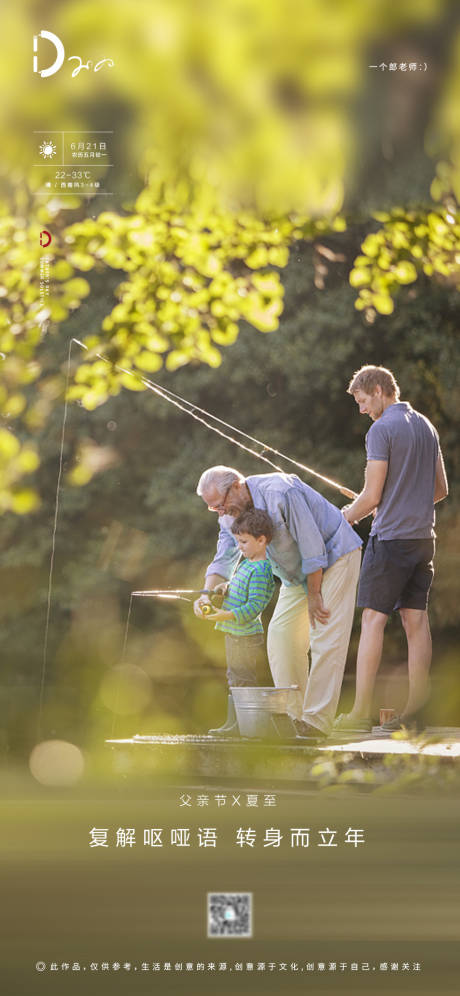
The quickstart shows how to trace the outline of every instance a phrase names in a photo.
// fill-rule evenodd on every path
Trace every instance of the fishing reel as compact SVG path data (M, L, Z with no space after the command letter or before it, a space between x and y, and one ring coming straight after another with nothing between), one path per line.
M208 594L211 602L211 604L205 603L201 605L201 609L202 615L207 615L211 614L215 610L221 609L225 595L224 592L219 592L209 591L205 593Z

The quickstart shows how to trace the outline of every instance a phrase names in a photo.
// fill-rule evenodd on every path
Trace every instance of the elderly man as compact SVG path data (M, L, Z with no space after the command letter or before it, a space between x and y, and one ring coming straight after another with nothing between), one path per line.
M281 589L268 632L268 657L275 686L299 685L300 690L293 717L298 735L319 740L329 734L337 707L352 625L360 563L360 539L338 509L295 475L279 473L245 476L233 468L218 466L205 470L196 489L210 511L218 512L220 528L216 555L207 569L205 587L210 588L229 577L238 557L237 544L230 530L233 519L247 508L254 507L267 511L274 525L274 536L266 551L274 574L281 579ZM199 616L205 595L195 602L195 612ZM311 645L311 670L308 676L308 649Z
M447 496L448 488L437 432L427 418L399 399L399 388L391 372L383 367L365 366L355 373L347 389L359 406L360 413L368 415L373 422L366 436L367 461L364 488L352 504L343 509L343 515L351 524L374 512L374 518L363 561L357 603L364 609L357 662L356 699L351 713L338 718L334 728L362 732L370 731L373 689L382 654L384 629L390 613L398 609L406 635L408 650L409 696L400 716L383 724L382 730L387 733L415 723L416 713L428 698L431 657L431 638L427 610L428 596L433 577L435 503Z

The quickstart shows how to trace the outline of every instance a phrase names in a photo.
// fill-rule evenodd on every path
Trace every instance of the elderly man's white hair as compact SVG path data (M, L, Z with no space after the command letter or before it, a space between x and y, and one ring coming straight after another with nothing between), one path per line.
M238 470L222 465L216 465L204 471L199 480L196 493L201 497L211 489L215 489L222 495L226 492L235 481L244 482L245 478Z

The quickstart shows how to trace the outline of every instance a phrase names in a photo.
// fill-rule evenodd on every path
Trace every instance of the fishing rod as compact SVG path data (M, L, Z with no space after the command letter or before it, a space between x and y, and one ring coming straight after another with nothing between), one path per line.
M183 600L190 603L194 601L195 597L202 595L206 595L210 598L211 605L205 603L201 605L202 614L206 615L210 613L213 608L217 609L221 607L225 595L221 592L217 592L207 589L191 590L193 589L160 589L158 590L143 590L131 592L131 597L142 597L157 598L169 600Z
M225 421L204 409L140 374L116 364L101 353L96 353L97 357L121 372L136 379L155 394L176 407L196 420L218 435L266 463L280 473L286 472L262 453L258 452L205 420L211 419L226 428L261 447L265 453L271 453L290 463L309 475L314 477L352 500L357 497L357 493L338 482L292 458ZM73 337L75 343L89 352L88 347Z
M310 475L320 480L346 497L353 500L357 497L357 493L343 485L284 454L278 450L224 421L213 414L193 404L185 399L175 400L181 396L174 395L166 389L141 376L141 382L150 390L219 435L252 455L268 464L280 473L285 473L285 471L262 453L256 451L216 427L197 414L196 411L202 412L208 418L212 419L253 442L265 451L280 457ZM123 373L130 373L126 369Z
M345 496L354 500L358 494L345 486L292 458L282 452L232 425L224 420L162 386L146 378L142 378L143 383L158 395L204 424L213 431L268 463L278 471L284 473L282 469L265 457L264 453L258 453L246 447L238 440L232 438L221 432L214 426L210 425L194 413L199 412L259 446L267 453L271 453L279 457L327 484L331 487L338 490ZM186 404L188 408L181 407Z

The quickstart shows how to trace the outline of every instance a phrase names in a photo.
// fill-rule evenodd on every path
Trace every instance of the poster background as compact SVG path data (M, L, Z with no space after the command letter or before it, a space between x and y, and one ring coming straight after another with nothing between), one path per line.
M20 427L39 439L41 506L28 518L7 514L2 524L2 582L4 625L2 862L7 921L4 937L5 992L70 992L215 991L331 991L454 992L458 973L458 791L449 767L427 766L423 788L409 769L367 785L358 764L348 782L343 771L302 774L294 788L259 770L206 769L194 759L166 760L109 751L104 740L136 733L195 733L213 724L225 698L220 640L183 611L137 607L130 632L129 668L120 692L120 652L130 590L141 585L197 585L213 542L215 522L192 497L200 470L209 462L236 462L235 450L146 395L125 392L91 412L71 404L66 428L46 671L42 651L62 418L62 390L69 340L95 330L112 306L119 273L107 270L91 274L92 295L63 319L53 314L40 347L44 376L29 389L28 407L48 404L45 420ZM427 20L397 33L387 3L388 29L380 38L366 33L353 51L360 83L348 90L338 56L326 51L340 10L330 4L328 27L319 22L316 47L324 51L325 76L338 71L337 101L345 92L348 110L342 121L345 200L354 222L350 246L335 236L326 245L339 257L326 275L312 247L300 239L284 272L285 304L280 330L265 336L245 325L218 369L196 366L158 375L164 384L357 488L362 477L364 428L344 392L349 376L361 362L398 363L405 394L445 430L450 472L455 471L456 338L443 335L435 384L429 381L435 351L425 328L417 335L420 309L408 292L392 316L367 326L355 312L348 274L374 207L427 199L434 168L424 143L455 64L455 4L426 4ZM93 9L78 1L66 4L22 3L4 14L4 103L5 201L16 219L29 210L33 239L42 225L60 239L64 217L97 219L103 207L127 213L144 181L151 150L190 145L195 120L193 101L185 118L149 117L148 108L167 107L175 85L170 62L162 75L141 77L151 58L138 30L130 35L125 3ZM160 860L138 844L134 850L89 850L90 827L169 827L183 823L178 794L222 787L262 792L275 784L278 802L274 812L245 810L240 824L229 811L207 810L205 825L217 826L223 840L216 852L165 848ZM58 211L36 195L46 169L36 167L36 133L36 131L114 130L112 198L96 198ZM457 574L452 552L458 529L454 497L439 516L439 575L432 605L437 638L432 722L458 725L458 699L454 666L458 657ZM321 973L242 972L208 973L106 973L36 973L36 961L217 962L422 962L423 973ZM236 826L303 826L362 827L367 843L355 850L344 845L336 851L239 850L232 842ZM205 899L207 891L253 891L255 939L222 943L206 940ZM115 67L71 77L68 65L47 81L31 73L32 35L46 26L65 39L66 50L94 60L113 52ZM48 788L29 774L29 752L41 740L67 741L81 749L86 768L81 779L62 788ZM456 288L424 284L426 326L454 326ZM404 653L396 624L388 634L389 664L379 687L379 698L403 695ZM368 64L391 58L399 62L428 51L431 71L417 75L418 91ZM154 18L155 5L135 4L148 39L152 25L174 40L171 21ZM302 27L309 15L313 32L319 10L292 9ZM90 465L95 452L100 459L85 485L74 469ZM358 32L360 4L349 4L350 24ZM177 87L176 102L188 107L188 89ZM280 163L282 193L294 185ZM186 825L201 826L202 814L196 807ZM305 165L316 163L314 142L305 155ZM244 472L255 472L246 454L238 464ZM351 696L354 632L346 696ZM37 275L43 251L37 246L32 272Z

